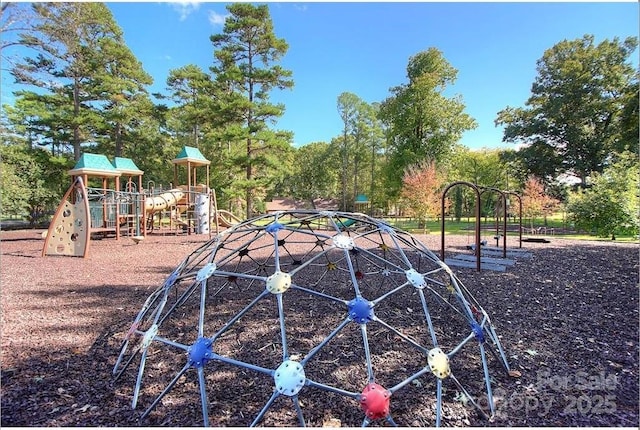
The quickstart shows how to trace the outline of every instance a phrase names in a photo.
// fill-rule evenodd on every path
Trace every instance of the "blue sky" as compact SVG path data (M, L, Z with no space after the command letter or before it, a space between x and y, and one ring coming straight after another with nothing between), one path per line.
M293 131L295 146L317 141L329 141L340 134L341 124L336 107L337 97L343 92L351 92L368 102L382 101L389 96L389 88L406 83L406 67L410 57L431 47L438 48L450 64L458 70L458 80L446 91L449 96L460 95L467 107L466 112L476 119L479 127L464 134L461 143L472 148L509 146L501 143L503 129L493 126L497 112L508 106L522 106L528 97L536 72L536 62L548 48L565 39L572 40L592 33L598 42L616 37L638 36L639 5L636 1L615 3L484 3L480 2L464 3L395 3L369 2L363 3L269 2L276 35L288 41L289 49L281 64L293 72L294 89L273 92L270 99L286 104L286 113L277 123L276 128ZM208 36L222 32L226 3L173 2L107 3L124 34L127 44L155 80L151 92L165 92L168 71L192 63L206 70L213 64L213 48Z

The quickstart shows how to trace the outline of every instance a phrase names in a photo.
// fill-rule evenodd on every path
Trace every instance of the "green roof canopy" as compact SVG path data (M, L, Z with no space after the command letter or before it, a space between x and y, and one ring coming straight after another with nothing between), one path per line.
M144 172L140 170L134 162L130 158L115 157L113 164L116 170L123 174L135 176L142 175Z
M189 162L194 165L209 165L210 163L197 148L186 146L184 146L182 150L172 162L174 164L186 164Z
M105 155L99 154L84 153L77 162L73 169L68 172L69 175L77 176L82 175L105 177L114 177L122 175L110 162Z
M365 194L358 194L355 199L355 203L368 203L369 201Z

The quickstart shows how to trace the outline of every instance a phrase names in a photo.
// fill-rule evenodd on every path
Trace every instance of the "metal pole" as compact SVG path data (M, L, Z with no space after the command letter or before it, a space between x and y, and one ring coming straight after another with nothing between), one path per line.
M476 269L479 273L481 270L481 235L480 231L481 225L481 221L480 217L481 211L480 209L481 203L480 191L474 184L473 187L476 193L476 205L475 210L476 224L475 228L476 244Z
M443 263L445 259L444 253L445 247L445 204L444 204L447 192L453 187L459 185L465 185L471 187L474 191L476 195L475 216L475 245L476 265L476 269L479 273L481 270L481 255L480 248L481 244L480 225L480 191L476 185L465 181L458 181L448 185L443 192L441 200L441 247L440 256Z
M503 258L506 258L507 254L506 248L507 238L507 200L506 195L505 193L501 191L501 193L503 201Z
M517 194L516 195L519 200L519 247L522 248L522 216L523 206L521 197Z
M505 192L495 188L491 187L479 187L483 189L481 194L487 191L493 191L499 193L502 198L502 202L504 210L503 211L504 215L503 226L503 258L506 258L506 216L507 212L506 203L506 196ZM497 210L495 214L496 218L496 228L497 246L499 243L499 223L498 218L499 214Z

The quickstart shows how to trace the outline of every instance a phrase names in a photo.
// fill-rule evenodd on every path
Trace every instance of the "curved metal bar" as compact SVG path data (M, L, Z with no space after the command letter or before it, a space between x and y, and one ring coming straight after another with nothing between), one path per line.
M475 184L465 181L458 181L450 184L444 189L441 200L441 250L440 257L443 262L445 259L444 253L445 247L445 199L448 191L455 186L460 185L465 185L471 187L474 191L476 195L475 218L475 240L476 270L481 272L481 253L480 248L481 244L480 231L480 190Z

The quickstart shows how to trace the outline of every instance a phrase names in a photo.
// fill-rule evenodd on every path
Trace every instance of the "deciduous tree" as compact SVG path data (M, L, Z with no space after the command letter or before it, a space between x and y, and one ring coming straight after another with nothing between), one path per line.
M339 151L342 165L341 176L341 182L342 210L352 209L352 204L356 195L367 191L371 194L369 198L373 196L375 178L376 160L379 149L382 145L383 132L381 123L377 118L378 107L366 102L353 93L345 92L338 97L337 107L343 124L342 137L333 141L341 147Z
M637 153L626 152L620 156L620 160L607 168L600 174L595 172L590 179L590 187L586 189L577 191L569 196L568 211L577 228L584 230L602 237L611 236L614 240L616 234L623 234L637 235L640 228L640 201L638 195L640 171Z
M625 125L619 118L624 115L625 107L633 112L634 97L637 105L637 73L630 61L630 57L637 47L639 41L634 36L621 41L617 38L596 44L593 36L587 35L580 39L569 41L565 40L548 49L537 63L537 75L531 89L531 95L522 108L508 107L498 113L496 124L505 126L503 141L524 144L532 148L525 156L529 170L542 177L560 172L570 173L578 177L584 187L591 172L601 172L611 160L610 153L628 141L629 134L623 127L637 128L637 119ZM634 139L637 146L637 132Z
M544 216L546 225L546 217L556 209L559 201L546 193L543 182L539 179L531 175L526 182L522 195L523 216L529 218L532 230L534 227L534 221L537 216Z
M443 183L443 176L436 168L435 162L431 161L423 161L419 163L408 167L405 172L402 179L403 185L401 192L401 197L403 201L409 208L411 212L418 220L426 233L426 223L430 217L437 217L440 212L441 204L441 190Z
M477 127L474 119L464 112L465 106L460 96L448 98L443 93L448 85L455 83L457 72L446 60L437 48L431 48L410 58L407 68L408 83L391 88L391 95L381 104L380 117L388 128L389 161L387 170L388 186L391 190L399 191L402 179L398 172L403 172L406 167L427 159L440 163L447 158L464 132Z
M276 189L280 196L289 196L310 201L317 198L334 198L339 194L340 184L340 174L341 170L339 156L334 147L324 142L315 142L296 148L294 155L290 174L286 175Z
M0 172L2 183L1 204L2 216L27 214L27 218L32 225L44 219L49 211L55 206L68 183L67 171L70 167L69 160L64 157L56 157L39 148L31 149L21 143L8 146L0 144L0 158L2 162L2 168Z

